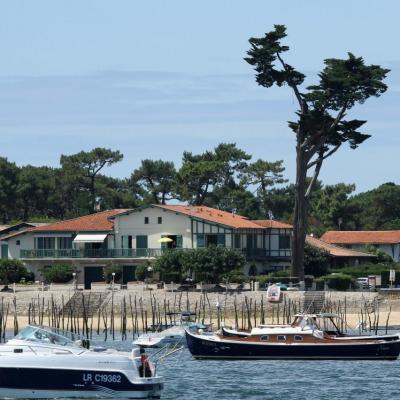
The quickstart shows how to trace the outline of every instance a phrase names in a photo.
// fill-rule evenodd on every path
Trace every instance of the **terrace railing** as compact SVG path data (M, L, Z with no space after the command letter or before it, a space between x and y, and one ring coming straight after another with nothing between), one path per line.
M160 256L165 252L177 250L175 249L164 249L156 248L139 249L134 249L20 249L20 258L25 259L40 259L47 258L51 259L70 258L151 258ZM256 248L244 248L242 249L236 249L243 253L247 259L287 258L291 257L291 249L280 249L280 250Z
M50 258L54 259L63 258L131 258L152 257L156 257L162 254L163 249L153 249L147 248L149 249L28 249L20 249L20 258L26 259L43 258Z

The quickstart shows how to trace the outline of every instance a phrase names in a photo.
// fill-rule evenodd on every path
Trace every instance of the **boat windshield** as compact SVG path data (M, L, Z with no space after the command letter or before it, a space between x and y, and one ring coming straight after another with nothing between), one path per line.
M16 335L14 339L21 340L31 341L33 342L49 344L49 343L58 345L63 346L76 346L74 339L79 339L78 337L74 338L74 334L70 332L71 338L64 336L66 332L57 330L51 328L43 327L28 325Z

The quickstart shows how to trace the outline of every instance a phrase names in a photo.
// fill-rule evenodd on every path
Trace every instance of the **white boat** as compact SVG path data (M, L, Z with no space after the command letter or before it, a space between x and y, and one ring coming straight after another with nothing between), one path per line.
M268 285L267 294L267 300L270 302L278 302L280 301L281 291L280 286L276 285L277 284L273 284L269 286Z
M116 398L139 399L160 398L160 394L163 387L163 378L157 375L155 370L150 362L143 368L139 349L134 349L130 352L120 352L116 350L108 349L89 350L83 347L81 341L75 341L64 332L45 327L28 325L17 336L0 346L0 398L53 398L57 397L68 398Z
M157 348L167 346L186 345L185 333L185 329L194 330L199 329L208 330L208 326L197 323L191 320L192 312L183 312L181 313L169 313L172 314L177 314L181 317L175 324L159 332L146 333L141 335L133 341L133 344L140 347L149 348Z

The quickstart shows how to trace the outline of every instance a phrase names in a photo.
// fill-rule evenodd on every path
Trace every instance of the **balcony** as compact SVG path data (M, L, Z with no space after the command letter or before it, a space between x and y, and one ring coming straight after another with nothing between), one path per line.
M277 259L287 259L291 258L291 253L292 255L291 249L275 249L255 248L246 248L242 249L242 252L249 261L249 259L256 260Z
M157 257L167 251L173 251L176 249L170 249L151 248L147 249L20 249L20 259L76 259L80 258L87 259L95 258L96 259L135 258L152 258ZM248 260L286 259L291 257L291 249L273 249L251 248L236 249L241 252Z
M41 259L80 258L137 258L156 257L161 255L163 251L162 249L28 249L20 249L20 259Z

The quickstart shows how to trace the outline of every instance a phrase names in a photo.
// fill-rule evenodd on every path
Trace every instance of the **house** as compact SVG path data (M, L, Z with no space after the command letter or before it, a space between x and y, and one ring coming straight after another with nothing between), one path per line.
M337 245L359 251L365 251L367 247L373 247L386 253L392 257L394 261L400 261L400 230L394 230L390 231L328 231L320 238L325 242Z
M341 267L357 265L369 262L374 262L377 258L375 255L353 250L335 245L326 242L320 239L307 235L306 239L306 243L317 248L324 250L329 253L330 263L330 267Z
M44 226L48 224L46 223L21 222L21 223L16 224L12 225L0 225L0 258L8 258L8 245L7 241L2 241L2 238L10 235L14 233L23 231L33 227L40 226Z
M274 221L252 221L243 216L203 206L165 205L152 205L136 209L118 209L100 212L82 217L27 229L4 236L2 240L7 243L8 257L20 259L39 277L40 268L57 262L74 266L78 270L77 280L88 288L94 282L103 280L103 267L110 263L122 266L124 283L134 279L136 266L154 259L167 249L180 248L187 249L204 247L214 245L237 249L246 256L247 263L245 272L249 274L258 274L289 267L291 255L291 226Z

